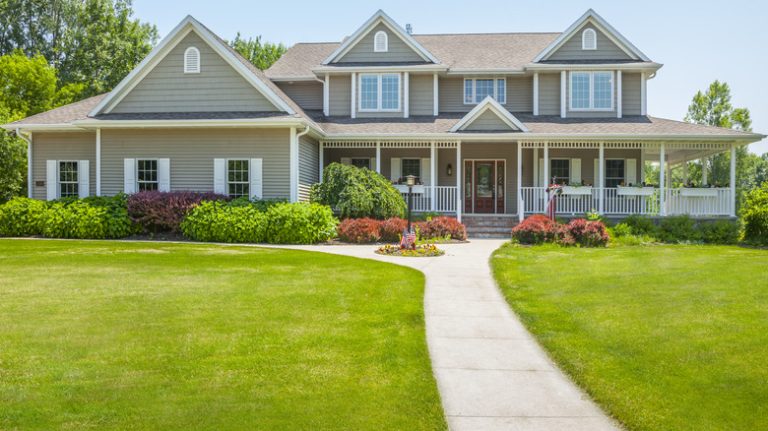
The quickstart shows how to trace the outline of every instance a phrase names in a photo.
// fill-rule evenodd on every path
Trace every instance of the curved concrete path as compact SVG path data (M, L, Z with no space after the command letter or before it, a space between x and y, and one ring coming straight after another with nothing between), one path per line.
M421 271L426 275L425 314L428 347L444 410L451 430L491 431L500 430L526 431L531 430L618 430L618 426L609 418L555 366L511 310L496 285L490 270L489 259L493 251L503 244L503 240L474 240L470 243L442 245L447 255L437 258L402 258L376 255L372 246L309 246L289 247L384 261L411 267Z

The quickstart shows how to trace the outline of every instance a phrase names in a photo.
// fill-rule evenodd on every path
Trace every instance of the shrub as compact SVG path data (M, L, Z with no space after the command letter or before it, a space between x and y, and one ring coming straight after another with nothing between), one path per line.
M266 236L266 241L275 244L312 244L329 240L335 236L338 222L333 215L330 207L314 203L279 203L270 206L265 213L268 221Z
M633 235L632 229L631 228L628 224L624 223L618 223L613 227L612 232L613 236L618 237L623 237Z
M419 233L422 239L444 238L449 237L452 239L461 240L466 240L467 236L465 226L453 217L439 216L440 217L435 217L425 222L420 222L419 225L420 230Z
M16 197L0 206L0 237L40 235L42 233L43 221L47 207L45 202L34 199Z
M630 215L623 220L623 223L627 225L630 229L632 234L641 236L645 235L650 236L654 236L658 234L658 229L656 225L653 220L647 217L642 216L638 215Z
M400 242L403 231L407 229L407 220L401 218L393 217L380 222L380 237L383 242Z
M377 219L384 219L392 217L403 217L406 210L406 205L399 192L392 186L388 180L379 174L368 169L361 169L353 166L336 163L332 163L323 170L323 182L313 185L311 192L311 201L329 206L338 212L342 218L358 218L369 217Z
M768 182L764 182L759 188L755 188L747 193L743 208L741 214L744 225L744 240L750 243L760 245L768 245Z
M358 219L346 219L341 222L338 227L338 235L340 240L349 243L373 243L379 241L381 237L381 222L377 220L369 218L360 218Z
M570 245L571 239L574 243L584 247L603 247L608 244L609 238L605 225L599 221L589 221L585 219L572 219L565 228L568 234L564 237L566 245Z
M180 225L181 230L186 237L200 241L236 243L257 243L264 242L267 222L267 215L255 206L249 205L232 205L219 201L204 201L192 209Z
M543 215L531 215L512 229L512 238L522 244L539 244L547 242L556 242L562 238L562 230L559 224Z
M208 201L225 200L227 196L210 193L200 193L188 191L176 192L145 191L128 196L127 205L128 213L133 221L137 223L147 232L178 232L182 221L190 210L204 200Z
M127 210L127 195L122 194L112 197L91 197L78 200L72 199L57 201L50 204L44 214L42 234L50 238L107 239L124 238L136 232L136 226L129 217Z
M703 222L698 225L703 242L710 244L734 244L738 243L740 235L740 225L738 221L730 220L717 220L710 222Z
M658 237L661 241L669 243L690 242L696 242L701 240L701 231L697 229L695 221L687 215L680 215L663 218L660 223L658 231Z
M266 211L270 207L282 203L287 203L288 201L284 199L275 198L271 199L249 199L246 197L242 197L233 199L228 202L228 206L250 206L260 211Z

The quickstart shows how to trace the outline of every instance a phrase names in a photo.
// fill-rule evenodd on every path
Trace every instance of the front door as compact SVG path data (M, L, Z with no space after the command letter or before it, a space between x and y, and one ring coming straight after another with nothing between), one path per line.
M465 212L483 214L504 212L504 189L505 171L504 160L467 160L465 163Z

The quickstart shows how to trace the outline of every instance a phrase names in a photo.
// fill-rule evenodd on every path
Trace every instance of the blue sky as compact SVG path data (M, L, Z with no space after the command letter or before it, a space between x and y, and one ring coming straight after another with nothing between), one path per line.
M191 14L225 39L232 39L239 30L244 36L262 35L264 40L283 43L337 41L350 34L381 7L401 25L412 24L415 33L454 33L542 31L563 31L589 8L593 8L654 61L665 65L648 85L648 114L671 119L682 119L693 95L717 78L731 85L734 106L750 108L754 131L768 134L768 85L764 72L768 67L768 33L764 28L768 15L768 1L745 2L648 0L640 2L606 1L531 1L475 0L468 2L441 0L389 0L385 2L361 1L269 1L225 0L206 1L174 0L133 0L137 17L157 26L162 38L187 14ZM768 152L768 139L751 146L752 151L760 154Z

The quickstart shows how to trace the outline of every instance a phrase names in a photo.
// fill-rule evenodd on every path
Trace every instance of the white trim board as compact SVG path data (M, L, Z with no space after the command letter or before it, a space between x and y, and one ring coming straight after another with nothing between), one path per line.
M479 103L468 113L452 127L450 131L453 132L464 130L485 112L489 110L493 112L500 119L512 129L521 132L528 132L527 127L512 114L491 97L487 96L484 100Z

